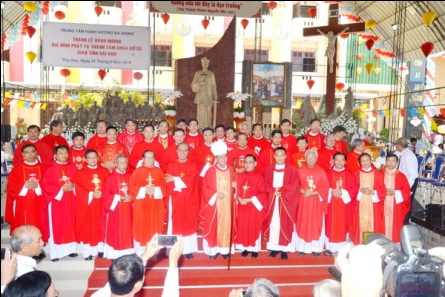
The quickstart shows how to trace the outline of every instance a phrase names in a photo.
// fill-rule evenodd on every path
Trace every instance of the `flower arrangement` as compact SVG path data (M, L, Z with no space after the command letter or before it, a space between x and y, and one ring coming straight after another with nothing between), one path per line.
M231 92L226 95L226 98L230 98L235 101L234 102L233 111L233 116L236 118L244 118L245 115L244 112L245 111L243 106L242 101L245 101L248 97L252 97L252 95L247 93L242 93L239 91L234 91L236 92Z
M358 126L354 119L351 117L347 117L346 113L342 112L338 117L330 119L329 118L325 118L321 119L321 132L326 135L331 134L335 126L342 126L346 128L347 133L351 134L357 132ZM300 136L304 135L307 131L309 127L304 127L300 130L295 133L296 136Z
M167 116L175 116L176 114L176 109L175 100L184 95L179 91L168 91L166 92L161 92L160 95L164 101L163 106L164 111Z

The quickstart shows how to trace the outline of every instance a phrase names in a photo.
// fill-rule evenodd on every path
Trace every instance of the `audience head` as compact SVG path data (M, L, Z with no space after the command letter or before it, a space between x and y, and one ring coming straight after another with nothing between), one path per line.
M41 240L42 235L40 231L37 227L30 225L22 225L14 230L11 236L11 248L13 252L19 255L26 256L30 257L37 256L42 252L43 245L44 243L42 239Z
M339 281L331 279L326 279L316 283L313 289L313 296L316 297L341 297L341 284Z
M37 270L24 274L8 284L2 296L7 297L58 297L59 295L51 279L50 275L46 272Z
M121 296L140 291L143 285L145 274L145 269L143 261L140 257L134 254L122 256L114 260L108 271L108 279L110 287L111 293L118 296Z
M263 278L258 278L256 279L255 279L254 283L248 287L245 294L243 295L246 297L279 297L280 293L278 289L272 282L267 279Z
M408 143L407 139L403 138L398 138L395 142L395 146L396 150L401 152L402 151L403 151L408 148Z

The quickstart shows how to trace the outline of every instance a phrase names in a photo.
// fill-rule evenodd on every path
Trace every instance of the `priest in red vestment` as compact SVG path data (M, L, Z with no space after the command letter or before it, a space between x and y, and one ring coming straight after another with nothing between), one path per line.
M324 216L327 212L327 208L329 187L329 183L325 172L320 166L316 165L317 161L318 153L316 149L311 149L306 152L306 165L298 169L301 188L297 212L296 231L297 238L296 243L296 250L302 255L312 252L314 256L319 257L324 245Z
M360 156L364 153L365 147L364 141L361 139L355 139L352 144L352 148L351 152L347 155L346 169L350 170L352 172L357 172L360 168L361 166L359 160Z
M384 225L383 208L386 191L383 174L376 169L372 164L371 156L367 153L363 153L359 160L362 167L355 173L359 185L359 189L354 209L354 213L352 219L352 227L350 233L351 238L355 244L363 243L363 232L372 232L384 234L385 230Z
M160 164L164 150L163 146L158 142L154 140L155 132L153 125L146 125L143 130L144 140L135 144L132 151L129 159L130 171L131 173L135 169L141 167L143 163L143 158L142 156L145 151L150 150L154 152L155 156L155 166L160 168Z
M215 157L211 151L211 147L213 144L213 129L209 127L202 129L202 133L204 138L204 143L195 148L195 155L198 168L198 192L199 197L201 197L203 181L204 176L207 171L215 162Z
M22 147L27 144L33 144L37 151L37 158L45 167L49 167L52 163L54 159L53 147L49 147L48 144L39 139L41 129L36 125L30 125L27 129L28 140L23 142L18 145L14 153L13 162L14 166L24 162L24 157L22 153Z
M147 151L144 153L143 166L138 168L131 174L129 182L129 188L133 203L133 235L135 242L135 251L139 256L144 252L146 244L157 233L162 234L164 231L164 222L165 214L164 197L166 193L166 185L164 173L160 168L154 166L155 157L153 151Z
M130 155L132 150L136 143L140 142L144 140L144 136L137 130L137 124L135 120L133 119L127 119L125 122L125 130L118 134L117 140L126 147L127 147L128 151L128 155Z
M5 215L5 221L9 223L10 227L10 236L16 228L22 225L33 225L42 231L42 220L41 213L45 210L42 195L42 190L40 184L46 167L37 160L37 152L36 147L29 143L21 147L22 154L24 161L14 166L8 176Z
M282 137L281 146L286 149L287 154L289 162L292 157L292 155L298 151L297 144L297 138L293 135L290 132L291 127L292 125L289 119L282 119L280 123L280 128L282 132Z
M321 131L321 121L318 119L312 119L310 123L310 128L308 132L304 135L308 140L308 149L312 149L313 148L319 150L324 146L324 141L325 135L319 131Z
M335 139L333 135L329 134L324 138L325 146L321 149L320 149L318 154L317 165L326 171L330 169L334 166L334 162L333 158L334 154L339 151L335 148Z
M237 196L236 219L236 236L235 241L237 249L242 251L241 256L245 257L251 252L251 258L258 258L258 252L261 250L262 228L265 216L267 201L266 192L263 175L255 171L256 161L254 154L248 154L244 159L244 165L245 171L235 176L237 186L236 191Z
M224 140L228 148L228 152L229 152L236 148L237 146L236 131L234 127L230 126L226 128L225 135L226 136Z
M159 131L158 135L156 136L154 140L158 142L162 145L164 149L167 149L169 146L174 145L175 142L172 136L168 133L169 129L169 125L167 121L165 120L161 120L158 127Z
M226 130L224 125L222 124L217 124L215 127L215 137L213 138L213 142L220 141L224 141L225 139L225 132Z
M169 163L166 171L165 178L167 185L166 204L168 223L167 235L182 235L184 243L183 253L187 259L193 258L193 253L198 251L198 242L197 238L198 222L198 217L200 205L200 198L198 188L198 168L196 162L188 160L187 157L191 148L188 143L183 142L177 145L177 160Z
M63 124L63 122L59 120L53 120L50 124L50 133L46 135L42 138L43 143L44 142L52 149L60 145L65 145L63 146L69 147L69 145L67 141L62 135L64 129Z
M204 139L203 135L199 132L198 127L199 129L199 125L197 120L193 118L194 119L189 119L188 126L188 131L186 131L186 135L184 141L185 142L189 144L192 149L196 149L199 146L204 143Z
M68 255L71 257L77 256L77 245L75 233L76 207L76 198L74 190L75 178L77 171L75 166L67 163L69 152L68 146L57 146L55 149L55 162L46 170L41 185L47 210L44 218L45 225L42 232L42 240L48 239L51 260L56 261Z
M252 137L248 137L248 146L255 151L256 156L260 156L261 150L270 146L270 142L263 136L263 128L261 124L257 123L253 125L252 130Z
M75 165L78 170L82 169L86 166L85 155L86 149L84 145L84 141L85 137L84 133L80 132L73 132L72 137L73 144L70 148L69 157L68 163Z
M296 216L297 212L297 207L299 202L300 182L297 169L290 164L285 162L286 158L286 152L284 148L280 147L275 149L274 156L275 162L264 169L264 176L267 198L267 202L266 217L263 225L264 233L267 243L267 249L272 251L268 257L276 257L281 251L281 259L288 260L287 252L295 252L295 242L293 236L295 229Z
M120 153L128 158L129 156L127 148L124 145L117 141L117 129L113 126L109 126L106 130L107 140L106 142L98 146L96 150L99 156L99 165L106 168L111 172L115 169L115 159Z
M204 177L203 184L200 217L200 225L202 229L204 253L208 255L210 259L216 259L219 253L227 260L230 253L234 253L233 245L234 229L233 231L234 222L232 222L233 200L233 172L230 166L227 165L227 145L222 141L217 141L212 145L211 150L216 159L216 164L208 169Z
M255 154L254 150L250 148L247 145L248 141L248 137L245 133L240 133L238 136L236 148L228 152L228 165L233 167L235 171L235 175L236 175L245 171L244 164L245 156L249 154Z
M334 148L335 146L336 150L342 152L346 155L348 154L348 146L346 142L342 139L345 137L347 130L346 132L346 128L340 125L334 127L332 134L333 134L335 139L335 143Z
M94 150L88 150L85 154L87 165L79 171L76 177L75 187L76 191L76 229L77 241L81 244L82 256L87 260L92 260L92 256L103 255L103 243L105 230L102 230L101 218L103 209L103 186L107 177L110 175L109 171L105 168L98 166L98 153Z
M132 233L133 219L133 202L130 195L129 188L129 180L130 176L127 170L128 160L124 155L118 155L115 160L116 168L111 175L106 178L103 190L103 203L105 211L103 214L106 218L100 221L104 224L101 229L105 230L104 249L104 257L110 259L115 259L121 256L134 253L134 245Z
M306 164L305 155L307 148L308 144L308 140L303 136L299 136L297 139L297 150L292 156L292 162L291 160L292 165L296 167L297 168L301 167Z
M329 181L330 190L328 198L328 208L325 217L325 249L326 247L325 255L330 256L334 252L338 252L343 246L347 244L348 240L351 218L353 214L352 201L355 200L358 190L358 186L355 175L345 168L346 156L343 152L337 152L334 156L334 168L327 170L327 177Z
M384 180L386 188L386 197L384 203L384 210L383 210L385 225L385 235L395 243L401 242L400 233L403 226L406 214L410 211L411 207L411 199L410 201L411 189L407 177L397 169L398 161L397 155L393 154L388 154L386 158L386 168L384 172Z
M163 171L165 172L169 164L177 160L177 156L176 149L178 144L184 142L185 134L184 130L180 128L176 128L173 132L173 138L175 142L175 144L168 147L164 152L161 160L161 164L160 164ZM195 154L194 149L190 148L189 154L188 155L188 159L192 161L195 161Z
M274 155L275 149L279 147L281 147L282 136L282 132L279 130L273 130L271 133L271 141L269 146L261 150L260 155L258 159L259 160L258 165L256 169L258 172L263 173L265 168L275 162ZM286 152L286 162L288 163L292 162L290 160L291 156L287 154L287 150Z
M86 148L89 149L95 149L101 144L106 142L107 141L106 134L107 123L103 120L99 120L96 125L96 134L94 135L88 140Z

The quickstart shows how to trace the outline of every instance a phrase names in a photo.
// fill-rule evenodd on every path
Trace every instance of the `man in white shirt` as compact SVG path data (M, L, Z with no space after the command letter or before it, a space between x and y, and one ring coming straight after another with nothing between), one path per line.
M427 149L427 148L422 142L418 142L417 139L418 138L412 137L410 140L410 148L417 157L419 155L421 151L426 151Z
M418 165L417 158L413 152L409 149L408 144L408 140L404 138L398 138L395 143L396 149L395 153L399 159L399 163L398 170L405 174L407 178L412 190L412 188L416 179L419 175L418 170Z
M442 144L444 140L443 136L439 133L437 133L434 138L434 140L433 144L437 146L440 144Z
M17 272L15 278L16 278L26 273L36 270L36 260L32 257L37 256L42 252L44 241L41 239L42 235L39 229L34 226L30 225L22 225L14 230L11 236L11 248L13 253L17 254Z

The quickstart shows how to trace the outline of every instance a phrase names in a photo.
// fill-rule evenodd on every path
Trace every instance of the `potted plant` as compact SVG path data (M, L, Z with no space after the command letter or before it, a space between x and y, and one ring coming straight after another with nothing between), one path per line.
M176 105L165 105L164 107L164 111L165 115L170 116L175 116L176 114Z
M236 118L244 118L245 116L245 111L243 107L241 106L235 106L233 109L233 117Z

